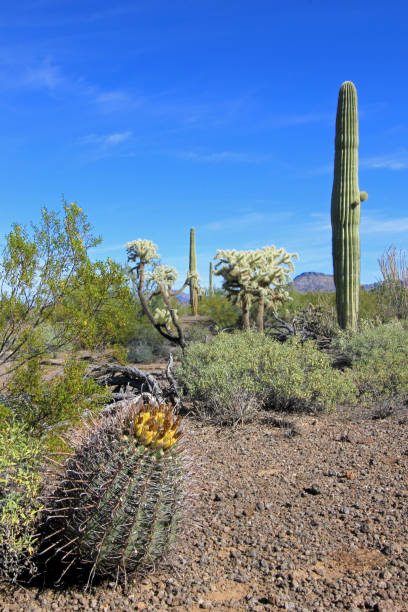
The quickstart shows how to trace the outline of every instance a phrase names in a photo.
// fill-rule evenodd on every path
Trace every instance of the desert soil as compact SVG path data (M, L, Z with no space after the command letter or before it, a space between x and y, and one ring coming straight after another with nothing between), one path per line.
M264 411L252 422L236 428L205 425L188 416L184 418L185 438L202 464L198 471L199 489L193 508L195 521L183 534L172 567L164 567L148 577L130 580L126 591L107 582L94 586L89 593L77 588L50 590L0 588L0 607L2 611L78 610L115 611L129 610L195 612L204 609L220 611L265 611L280 610L325 612L329 610L365 610L381 612L408 612L408 408L399 408L380 419L374 407L358 408L341 407L332 415L280 415Z

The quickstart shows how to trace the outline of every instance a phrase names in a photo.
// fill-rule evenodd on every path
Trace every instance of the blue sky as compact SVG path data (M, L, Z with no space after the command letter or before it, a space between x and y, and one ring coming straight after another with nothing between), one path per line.
M38 221L41 208L60 209L61 196L79 203L103 241L92 256L126 262L125 242L142 237L157 243L163 263L175 266L183 278L188 265L189 228L196 227L199 270L204 286L208 283L208 264L219 248L253 249L273 244L299 254L295 274L307 271L332 273L330 211L334 149L334 129L338 91L342 81L353 80L358 91L360 130L360 189L369 192L369 199L362 205L361 236L361 279L365 284L379 279L377 259L388 245L408 248L408 89L406 76L408 6L406 1L312 0L21 0L2 4L0 20L0 163L2 212L0 222L1 240L14 222Z

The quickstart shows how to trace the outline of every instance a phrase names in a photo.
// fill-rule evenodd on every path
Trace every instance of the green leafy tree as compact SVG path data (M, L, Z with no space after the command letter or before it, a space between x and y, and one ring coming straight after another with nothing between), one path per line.
M91 264L87 250L99 244L101 239L93 236L86 216L77 204L64 202L62 215L43 209L39 225L31 224L31 232L15 222L6 238L0 265L0 357L1 377L19 368L26 362L46 354L57 351L81 340L86 346L95 342L101 327L97 328L96 322L98 314L109 312L107 305L124 296L126 289L126 277L113 262Z

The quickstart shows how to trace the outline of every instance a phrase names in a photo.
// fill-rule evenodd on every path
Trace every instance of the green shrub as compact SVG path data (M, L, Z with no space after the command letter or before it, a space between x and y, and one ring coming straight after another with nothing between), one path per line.
M91 263L87 251L101 242L100 238L93 237L86 216L76 203L68 204L64 203L62 215L42 209L40 223L29 230L15 223L5 238L5 244L0 257L0 277L2 288L0 303L0 358L3 365L2 376L11 374L16 366L70 346L89 348L109 344L122 343L130 337L133 301L125 271L120 265L110 260Z
M377 326L369 325L358 334L341 334L335 341L333 346L348 355L352 360L352 372L353 378L358 387L360 395L365 399L375 399L379 397L390 397L397 396L408 397L408 322L391 322Z
M207 325L204 323L195 323L188 328L185 332L185 338L187 343L189 344L197 342L201 343L209 341L207 340L217 334L216 332L211 324Z
M15 400L9 400L9 404L16 419L30 428L39 435L52 428L54 432L66 425L71 425L78 421L85 410L92 410L92 414L97 414L109 400L111 396L109 391L100 387L93 379L84 378L86 363L76 361L71 358L65 363L63 373L48 380L38 360L31 360L15 373L14 377L9 386L9 394Z
M359 319L360 325L365 321L377 321L378 323L386 322L389 318L383 307L378 293L376 289L371 289L367 290L361 287L360 294Z
M36 533L41 506L38 497L40 493L42 481L42 473L40 468L43 448L40 440L33 438L28 428L24 425L12 419L10 410L0 404L0 568L0 581L10 581L15 582L22 572L35 573L35 567L32 560L36 547L37 537Z
M250 332L236 332L232 334L221 333L205 344L192 344L186 348L181 367L177 371L178 380L192 399L208 404L216 400L218 404L229 405L231 396L239 392L252 394L258 401L266 407L289 410L302 409L329 409L334 407L337 402L353 402L356 395L356 389L348 374L332 370L330 357L319 351L312 340L301 345L297 338L281 344L261 334Z
M162 336L161 336L149 321L145 315L138 323L135 329L134 336L127 346L127 360L132 363L151 363L157 361L164 361L168 359L170 351L175 352L175 347L171 346L169 342Z
M366 323L365 327L357 334L343 332L333 341L332 346L340 350L349 356L353 361L360 362L368 362L374 350L380 350L385 352L404 352L408 350L408 324L405 322L393 322L377 325Z
M360 395L363 400L370 401L385 398L399 398L404 401L408 400L408 350L394 353L390 351L387 352L381 349L374 349L369 360L359 363L353 367L353 378L359 390Z
M377 286L378 297L381 304L382 309L389 318L393 318L404 319L408 318L408 273L407 252L401 249L398 251L394 245L390 245L378 260L382 278L382 280Z
M290 320L299 312L310 305L317 306L328 310L331 308L335 308L335 292L323 292L319 291L303 293L296 291L292 285L289 290L289 295L291 299L283 304L278 306L277 311L278 316L286 320ZM271 313L266 313L267 320L271 316Z
M223 329L233 327L237 325L241 315L240 309L227 298L225 293L220 290L216 290L214 294L210 296L204 296L199 299L199 314L201 315L208 316L215 324L218 328Z

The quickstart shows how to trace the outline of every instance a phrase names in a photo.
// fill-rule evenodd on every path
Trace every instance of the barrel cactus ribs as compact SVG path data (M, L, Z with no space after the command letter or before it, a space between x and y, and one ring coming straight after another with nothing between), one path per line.
M62 569L58 581L67 573L74 572L84 577L89 587L95 577L116 577L125 576L155 565L171 551L182 520L185 489L185 459L179 445L181 417L175 415L172 405L144 405L141 400L130 403L116 413L88 426L73 443L74 451L57 474L53 491L46 499L48 507L45 514L43 546L40 554L49 568L56 560Z

